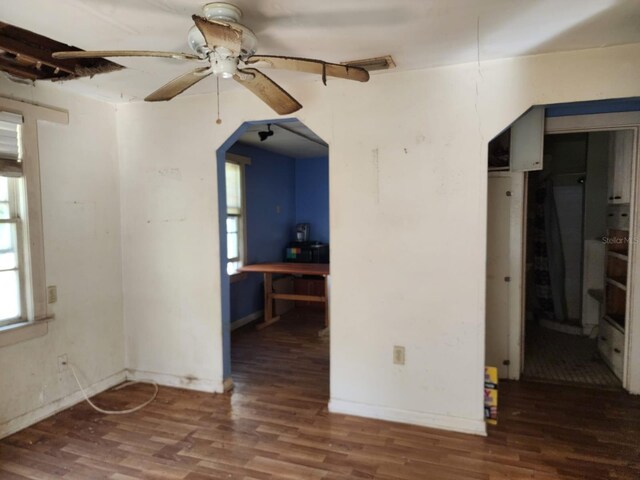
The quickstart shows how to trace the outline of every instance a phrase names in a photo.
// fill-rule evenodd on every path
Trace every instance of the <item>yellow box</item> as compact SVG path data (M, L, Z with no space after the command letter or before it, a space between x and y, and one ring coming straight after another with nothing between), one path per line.
M498 401L498 373L496 367L485 367L484 404L485 420L488 424L497 425Z

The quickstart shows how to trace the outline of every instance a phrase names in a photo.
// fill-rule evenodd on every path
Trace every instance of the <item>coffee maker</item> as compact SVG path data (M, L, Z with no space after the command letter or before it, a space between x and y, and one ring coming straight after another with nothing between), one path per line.
M310 233L310 224L308 223L300 223L296 225L296 241L299 242L307 242L309 241Z
M295 241L290 242L285 251L285 261L299 263L329 263L329 246L316 241L309 240L310 236L310 223L298 223L295 228Z

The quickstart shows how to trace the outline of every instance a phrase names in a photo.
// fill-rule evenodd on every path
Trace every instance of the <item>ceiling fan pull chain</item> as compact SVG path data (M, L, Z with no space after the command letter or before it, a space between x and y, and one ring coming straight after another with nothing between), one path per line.
M220 77L216 76L217 97L217 117L216 124L219 125L223 122L222 121L220 117L220 93L219 82L219 78Z
M323 63L322 66L322 81L325 86L327 85L326 70L326 63Z

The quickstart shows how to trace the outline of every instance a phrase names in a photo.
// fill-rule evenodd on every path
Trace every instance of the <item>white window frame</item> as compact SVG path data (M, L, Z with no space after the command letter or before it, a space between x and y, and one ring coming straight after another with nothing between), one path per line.
M246 212L246 166L251 165L250 158L238 155L227 153L225 159L225 173L227 163L232 163L240 166L240 171L241 205L239 214L235 213L231 214L227 209L225 220L225 235L227 235L226 226L226 219L230 216L235 216L239 217L238 228L238 257L233 259L226 258L226 265L233 261L239 263L240 267L244 265L247 257ZM244 278L243 273L238 271L229 274L227 266L226 270L232 282Z
M40 172L40 163L38 139L38 123L45 122L67 125L69 121L68 112L35 104L30 102L0 96L0 110L20 115L24 118L21 130L22 150L22 176L20 181L22 190L19 206L20 223L18 235L21 275L21 298L22 308L21 317L8 324L0 324L0 347L45 334L47 329L45 320L53 318L48 312L46 284ZM18 182L11 182L13 191ZM18 327L30 327L29 330Z
M23 322L29 317L29 289L27 283L29 272L27 271L28 263L27 257L28 245L25 241L26 236L23 231L28 227L25 224L25 204L23 200L24 185L24 181L22 177L5 177L8 181L9 211L10 215L8 219L0 219L0 224L11 224L15 225L15 243L17 259L15 267L6 271L16 270L18 273L18 285L20 300L20 315L14 318L0 319L0 328Z

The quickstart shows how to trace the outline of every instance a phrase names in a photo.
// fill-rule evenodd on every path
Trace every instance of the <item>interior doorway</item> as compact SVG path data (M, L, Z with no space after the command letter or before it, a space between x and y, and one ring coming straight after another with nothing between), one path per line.
M498 367L500 378L518 380L522 377L533 380L627 389L636 393L638 378L635 329L638 295L633 289L640 281L633 260L640 225L636 190L640 112L629 110L604 113L588 111L597 108L617 108L625 102L597 102L551 108L552 112L563 111L560 115L545 114L545 107L533 107L489 144L486 328L486 365Z
M243 364L261 362L255 356L262 355L263 361L275 361L282 356L278 351L278 342L308 344L320 338L317 333L323 332L322 342L328 343L328 288L330 232L329 223L329 146L301 122L295 119L280 119L272 121L247 122L217 152L219 193L221 277L222 292L225 387L232 388L234 372L246 379L243 368L234 369L234 361ZM243 342L253 343L264 341L262 354L252 347L250 352L242 346ZM317 381L328 386L328 370ZM313 338L309 338L309 331L315 331Z
M525 338L523 378L529 379L607 387L621 387L622 370L616 371L616 358L625 346L616 344L617 353L604 347L613 339L602 331L607 328L625 328L615 323L606 302L626 291L627 275L626 261L613 256L607 244L608 230L612 228L615 209L622 211L627 219L630 211L631 174L633 130L582 132L548 135L544 139L544 168L527 175L526 244ZM613 194L615 169L627 169L618 173L620 186L627 194ZM608 271L608 265L616 261L616 272ZM624 317L624 305L620 314Z

